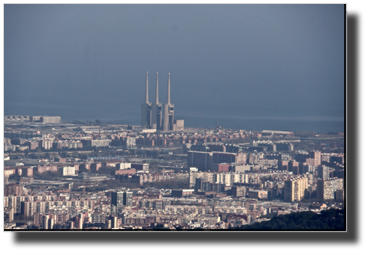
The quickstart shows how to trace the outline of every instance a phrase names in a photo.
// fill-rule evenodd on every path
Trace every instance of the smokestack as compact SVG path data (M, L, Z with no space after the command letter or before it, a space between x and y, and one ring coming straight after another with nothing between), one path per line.
M167 104L171 104L170 99L170 73L168 73L168 97Z
M159 104L158 93L158 71L156 74L156 95L155 104Z
M146 98L145 102L148 103L149 103L148 98L148 72L146 72Z

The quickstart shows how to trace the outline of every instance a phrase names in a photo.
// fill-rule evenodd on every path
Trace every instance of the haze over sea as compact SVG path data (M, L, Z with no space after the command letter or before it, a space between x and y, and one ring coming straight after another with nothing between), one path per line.
M224 5L150 5L146 4L116 5L94 5L66 4L39 5L5 4L4 9L4 115L42 115L59 116L66 120L93 121L97 119L107 123L140 124L141 103L145 101L145 75L149 71L149 101L153 102L155 98L155 75L159 71L159 102L166 103L167 77L171 73L171 101L175 106L175 119L185 119L185 127L213 128L218 125L234 129L260 130L264 129L275 130L330 132L344 132L345 32L345 6L341 4L299 5L244 4Z

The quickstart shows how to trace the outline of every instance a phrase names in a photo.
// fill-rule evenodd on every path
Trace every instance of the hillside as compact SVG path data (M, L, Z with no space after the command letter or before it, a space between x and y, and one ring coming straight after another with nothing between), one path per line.
M259 223L255 223L251 225L245 225L234 229L257 230L339 230L337 231L345 230L345 221L344 210L331 209L329 210L323 211L319 214L310 211L304 212L297 212L285 215L281 215L273 218L269 221Z

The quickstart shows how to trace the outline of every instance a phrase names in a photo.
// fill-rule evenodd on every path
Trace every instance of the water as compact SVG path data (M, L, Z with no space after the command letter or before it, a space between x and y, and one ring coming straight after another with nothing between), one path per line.
M274 110L269 114L264 112L257 111L249 113L238 109L231 108L219 109L208 107L179 107L175 103L175 119L185 119L185 127L208 128L214 128L219 125L225 128L251 130L277 130L300 131L310 131L319 133L338 132L344 132L344 121L343 117L318 116L308 114L304 116L301 114L294 112L285 116ZM5 115L42 115L61 116L62 120L67 120L94 121L97 119L105 123L129 124L136 125L140 125L140 104L136 105L130 105L131 108L124 108L116 106L105 106L101 105L89 106L78 106L34 103L15 103L5 105Z
M204 123L208 127L215 127L216 125L220 125L223 127L235 129L256 130L274 130L297 131L312 131L321 133L334 132L344 132L344 122L334 121L319 120L313 119L312 120L302 119L278 118L274 119L269 117L255 118L240 119L236 118L222 118L218 119L205 117L202 122L200 118L192 117L186 118L185 126L196 127L204 127Z

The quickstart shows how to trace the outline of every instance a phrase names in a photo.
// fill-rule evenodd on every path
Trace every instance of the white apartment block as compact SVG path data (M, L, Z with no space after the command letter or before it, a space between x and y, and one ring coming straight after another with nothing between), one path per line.
M65 166L67 167L62 167L58 168L61 170L59 171L62 171L63 176L68 176L75 175L75 167L73 166Z

